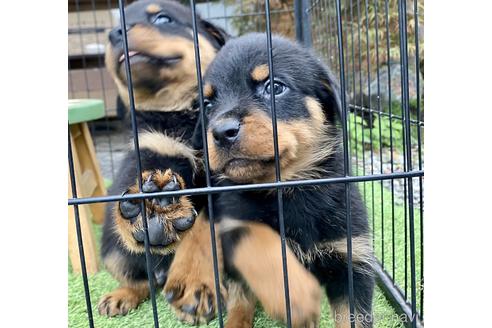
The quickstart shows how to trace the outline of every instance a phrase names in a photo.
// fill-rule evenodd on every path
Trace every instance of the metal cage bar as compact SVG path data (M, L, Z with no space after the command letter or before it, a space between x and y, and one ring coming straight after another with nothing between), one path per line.
M207 188L212 186L209 159L207 134L205 126L206 119L205 116L204 102L203 85L201 69L200 54L196 16L195 0L190 0L190 4L192 12L193 38L195 53L195 59L197 74L198 88L199 96L200 116L203 123L201 126L202 130L203 146L206 180ZM223 324L220 288L220 281L218 265L218 260L216 244L214 220L213 203L212 194L208 193L207 197L208 211L210 227L211 241L212 252L213 258L214 278L218 311L219 325L222 328Z
M142 172L140 152L138 134L138 130L135 111L135 104L133 92L133 84L131 72L126 23L126 18L124 8L124 0L118 0L120 16L120 23L123 39L123 47L125 58L125 70L128 83L128 90L132 133L134 144L134 148L136 155L136 163L138 190L142 193ZM145 235L144 242L147 272L153 316L154 324L155 328L159 328L159 322L155 294L155 287L152 262L150 251L150 246L148 230L148 224L146 215L145 200L140 201L141 209L142 221Z

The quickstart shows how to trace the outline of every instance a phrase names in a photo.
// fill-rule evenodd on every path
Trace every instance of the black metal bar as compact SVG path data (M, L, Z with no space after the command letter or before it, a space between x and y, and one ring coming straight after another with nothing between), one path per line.
M362 106L359 105L349 104L348 107L357 110L369 113L373 113L390 118L392 120L398 120L403 121L406 119L402 116L400 116L395 114L389 113L385 113L384 111L380 111ZM422 121L417 120L413 119L410 119L409 122L420 127L424 127L424 122Z
M295 25L295 30L296 40L302 44L304 39L303 34L303 24L302 26L303 19L302 0L294 0L294 5Z
M420 318L424 321L423 309L424 311L424 291L422 287L424 284L424 251L423 206L423 181L422 177L419 177L419 188L420 232ZM419 19L418 0L414 0L415 42L415 59L416 81L417 114L417 120L421 121L421 109L420 104L421 100L420 89L420 59L419 28ZM419 169L422 169L422 148L421 129L417 127L418 156L418 162Z
M343 144L344 156L344 173L345 177L350 176L350 164L348 144L347 123L346 88L345 82L344 61L343 36L341 14L341 4L340 0L336 0L337 5L336 9L337 19L338 49L339 55L340 79L342 116ZM354 293L353 276L352 249L352 226L350 192L350 184L346 182L345 187L346 215L347 243L348 280L349 302L350 317L354 317L355 313ZM355 328L355 321L351 319L350 323L352 328Z
M275 168L275 182L281 182L281 174L279 156L278 138L277 119L275 102L274 83L273 51L271 30L270 11L270 4L269 0L265 0L265 7L266 29L269 72L269 81L272 91L270 97L271 103L272 125L274 146ZM286 306L286 319L287 327L291 328L291 316L290 301L287 266L286 245L285 228L283 206L283 189L278 188L277 191L277 198L279 221L279 225L281 244L282 265L284 282L284 290ZM306 43L310 38L305 38Z
M412 170L411 132L410 123L409 95L408 74L408 60L407 37L406 0L400 1L399 2L400 38L400 55L402 70L401 79L402 77L402 95L403 107L405 114L404 138L406 142L406 164L408 171ZM412 327L415 328L416 324L415 316L417 315L416 306L416 285L415 250L415 234L414 217L413 194L413 182L412 178L408 178L408 189L409 217L410 261L411 298L412 316Z
M125 65L128 88L130 111L134 144L134 148L136 155L136 159L138 188L139 192L142 192L142 173L140 152L137 126L135 110L135 105L133 91L133 86L130 63L127 32L124 8L124 0L118 0L120 16L120 21L123 39L123 45L125 57ZM145 234L144 242L147 274L148 280L153 313L154 327L158 328L159 326L157 308L155 296L155 286L152 262L149 245L148 225L146 216L145 201L141 200L141 211L143 226Z
M74 209L76 230L81 267L84 289L87 312L89 324L89 327L93 328L94 326L92 308L90 296L90 291L88 282L84 251L83 242L78 205L74 204ZM77 199L77 192L74 169L74 165L72 151L70 132L70 128L68 128L68 155L70 178L73 199Z
M81 34L100 33L104 33L106 30L112 28L110 27L99 27L95 27L74 28L68 28L68 34Z
M208 20L215 20L222 19L226 20L226 19L243 17L256 16L264 16L266 12L256 12L252 13L246 13L231 15L216 16L208 17ZM279 10L271 10L271 14L277 14L294 12L294 9L283 9Z
M357 10L357 20L358 38L357 36L358 42L358 61L359 67L358 65L359 73L359 103L362 107L364 103L363 99L362 78L362 57L361 34L361 22L360 24L361 17L360 6L360 2L361 1L357 0L356 4ZM361 136L362 158L362 174L365 175L365 162L366 164L365 157L365 151L364 147L365 143L364 122L361 125ZM364 203L367 203L366 190L366 185L364 182L363 187L363 193ZM362 121L364 120L364 113L361 113Z
M410 177L419 177L424 175L424 171L414 170L416 171L381 174L377 174L365 176L354 176L331 178L316 179L300 180L284 181L268 183L253 184L229 186L217 187L209 187L188 189L173 191L158 192L152 193L140 193L121 195L115 195L95 197L88 197L73 199L68 199L68 205L83 204L88 204L100 202L111 202L125 200L148 199L148 198L177 196L190 195L201 195L211 193L217 193L237 191L260 190L264 190L282 188L290 188L306 186L323 185L327 185L337 183L352 183L372 181L400 179Z
M364 0L365 15L366 27L366 42L367 64L367 88L368 92L367 96L369 104L369 108L372 108L371 79L370 50L369 25L368 4L368 0ZM374 151L373 140L373 129L372 114L369 114L369 123L370 153L370 162L371 168L370 170L371 174L374 174L374 157L373 155ZM375 213L374 209L375 205L374 194L374 182L371 182L371 210L372 214L371 217L373 230L375 226ZM373 249L375 246L374 232L372 235L372 241ZM379 69L379 67L376 68Z
M385 0L385 6L386 48L387 53L388 79L388 102L390 118L389 122L390 134L390 168L392 174L394 171L393 138L392 115L391 81L391 55L390 50L389 17L389 7L388 0ZM394 187L394 180L391 180L391 194L392 216L392 278L394 282L395 276L395 268L396 270L395 261L395 210Z
M374 266L374 270L377 278L377 283L394 309L399 316L403 315L404 319L399 321L405 324L406 327L412 327L412 317L413 317L411 305L407 302L403 296L403 291L396 285L392 279L382 267L380 263L376 262ZM424 328L417 315L413 321L415 323L415 327L420 328Z
M356 79L355 66L354 43L353 20L353 5L352 0L349 1L350 8L350 23L351 45L351 51L352 73L352 93L355 94L356 90ZM356 118L358 113L354 110L353 120L355 136L355 164L357 168L359 164L358 151L358 143L357 122Z
M375 22L375 39L376 59L376 63L377 71L376 69L377 92L377 107L379 112L381 112L381 101L380 78L380 73L379 50L379 25L378 14L379 16L378 7L378 1L374 0ZM380 195L381 199L380 203L381 219L381 263L384 270L385 253L384 222L384 189L383 181L380 181ZM381 118L381 114L378 115L379 137L379 147L380 173L383 173L383 150L382 135Z
M303 39L303 44L307 47L311 47L312 45L311 24L311 18L310 13L307 9L309 5L308 0L301 0L302 4L303 17L302 20L302 25L303 33L302 31Z
M209 162L208 145L207 135L205 125L206 120L204 106L203 82L202 78L201 69L200 54L196 16L196 7L195 0L190 0L190 5L192 13L192 19L193 37L195 53L195 62L197 73L198 91L199 95L200 117L202 121L201 128L202 128L203 148L205 167L206 181L207 187L211 187L211 179ZM223 326L222 309L220 289L220 280L218 266L217 246L216 245L213 205L212 193L207 195L209 220L210 228L212 253L214 272L214 279L216 292L216 296L219 325L222 328Z

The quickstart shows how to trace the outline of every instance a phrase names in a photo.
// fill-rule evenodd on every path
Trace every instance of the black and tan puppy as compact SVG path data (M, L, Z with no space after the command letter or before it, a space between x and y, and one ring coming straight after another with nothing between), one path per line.
M175 2L156 0L136 1L125 9L130 63L133 82L143 178L143 192L175 190L193 186L197 162L189 141L193 133L198 115L197 104L197 87L191 10ZM126 313L140 304L149 295L144 249L144 234L139 202L124 201L108 206L103 232L101 252L103 261L107 269L121 283L119 288L103 296L99 303L99 313L111 316ZM195 222L196 212L201 209L198 200L183 196L178 198L152 198L145 201L155 281L158 286L163 286L166 280L167 272L177 246ZM118 88L120 96L127 108L129 103L122 30L119 26L110 32L106 55L106 65ZM227 37L225 32L204 20L197 18L202 69L206 69ZM130 150L123 159L110 194L138 193L136 162L136 153ZM207 307L199 313L210 317L213 309ZM194 275L182 279L192 286ZM195 225L200 230L205 223L200 218ZM197 268L195 274L200 275L200 269L212 271L211 267ZM208 285L213 289L213 278Z
M272 127L271 98L274 93L278 125L278 143L282 181L292 180L337 177L344 176L343 150L341 140L339 90L327 67L307 50L283 38L273 36L273 84L270 80L265 34L252 34L229 41L221 50L207 70L205 87L210 166L217 178L216 185L226 185L271 182L275 180L274 148ZM352 217L353 273L356 319L356 327L372 327L371 311L374 282L372 271L373 256L365 208L355 185L351 188L351 200L346 204L344 184L319 185L285 189L283 197L283 208L288 245L287 260L293 326L298 327L314 327L318 325L320 310L320 283L324 288L330 301L337 327L350 327L348 287L346 210L349 205ZM228 327L251 327L255 300L259 300L268 314L277 319L286 320L276 191L269 190L220 193L215 196L214 209L220 228L225 272L238 284L229 287L229 307Z

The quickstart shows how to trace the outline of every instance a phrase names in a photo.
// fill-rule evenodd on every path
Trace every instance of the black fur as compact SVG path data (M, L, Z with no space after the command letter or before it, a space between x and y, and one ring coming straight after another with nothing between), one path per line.
M233 117L241 120L248 112L249 108L259 109L271 116L270 98L265 96L263 90L264 82L254 82L249 74L254 68L268 62L265 34L252 34L229 41L218 54L206 73L205 81L214 87L214 97L207 99L208 107L208 128L225 117ZM278 122L289 122L310 117L303 100L307 96L315 97L322 106L327 120L325 123L334 127L330 133L330 140L341 140L339 93L338 88L327 68L307 50L298 45L279 37L273 37L273 51L275 79L281 81L288 89L280 96L276 96L276 112ZM341 182L322 186L293 188L283 194L283 208L286 232L286 237L299 245L304 253L325 242L344 240L347 236L345 186ZM218 221L231 218L237 220L262 222L279 231L277 199L275 191L249 191L221 193L214 195L214 212ZM337 254L323 256L305 264L324 286L331 301L339 302L348 300L347 261ZM354 263L354 285L356 306L359 313L370 314L374 284L370 264ZM367 236L369 231L366 211L356 185L351 185L350 209L352 220L352 237ZM340 177L344 176L343 152L340 142L334 153L316 165L325 171L323 178ZM227 257L232 255L238 239L231 236L231 231L222 235L224 258L225 263L232 263ZM236 184L222 177L214 182L219 186ZM225 265L227 270L237 277L235 269ZM363 325L371 326L370 320ZM220 174L225 172L214 172Z

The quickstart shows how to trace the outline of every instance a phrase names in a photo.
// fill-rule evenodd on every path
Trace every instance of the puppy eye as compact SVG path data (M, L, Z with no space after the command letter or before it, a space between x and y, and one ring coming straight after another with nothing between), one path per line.
M213 106L211 101L207 99L204 99L203 102L203 104L205 111L209 111L211 110Z
M155 15L152 22L153 24L158 25L166 24L172 22L172 19L168 16L162 13L158 13L160 14Z
M273 86L273 92L275 96L283 94L287 89L287 87L282 83L278 81L274 81ZM264 90L265 94L270 95L271 95L272 90L270 82L271 81L267 81L265 84Z

